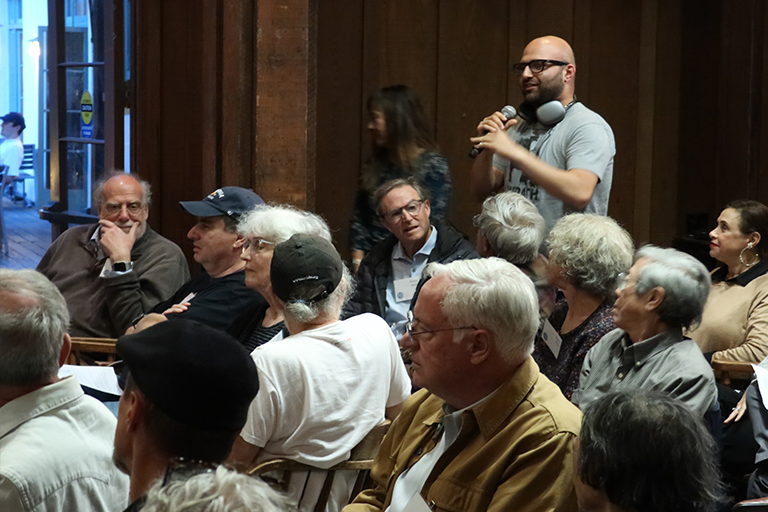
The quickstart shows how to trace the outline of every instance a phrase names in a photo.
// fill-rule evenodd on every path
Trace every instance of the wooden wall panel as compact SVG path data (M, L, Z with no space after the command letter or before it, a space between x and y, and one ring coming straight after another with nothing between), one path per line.
M334 238L343 257L347 256L348 225L351 214L365 142L360 131L364 123L362 106L365 100L362 86L363 36L363 6L361 2L320 2L318 8L317 73L317 154L316 211L326 219L334 231Z
M397 84L404 84L411 87L419 93L429 117L434 121L437 87L438 15L439 0L413 0L405 2L401 0L368 0L364 2L363 55L363 109L368 96L380 87ZM363 141L364 145L368 143L366 134ZM363 110L363 115L368 114Z
M255 41L254 32L256 12L252 0L223 0L221 29L222 39L220 47L221 95L212 99L219 100L220 121L217 127L221 136L221 185L237 185L251 188L255 187L254 166L254 133L255 127L254 110L254 100L256 96L254 85L255 53Z
M677 85L676 93L680 99L680 121L678 166L679 170L678 220L681 234L686 230L687 216L691 214L704 214L711 218L704 224L714 226L715 218L712 214L721 207L718 191L716 162L718 133L725 127L720 124L719 110L719 85L717 69L721 60L721 2L717 0L682 0L681 5L681 19L694 22L682 24L680 31L681 42L680 75L684 78Z
M654 148L652 165L653 179L650 200L649 242L668 247L674 238L684 230L684 223L680 222L677 206L679 174L680 95L670 93L670 84L679 84L681 79L680 59L681 53L681 38L679 28L682 18L680 2L653 1L657 3L656 12L656 45L654 86L653 122L651 126ZM641 76L644 71L641 66Z
M467 155L472 148L469 138L474 135L477 124L486 116L503 107L508 101L506 92L509 63L508 46L509 6L507 0L489 0L481 3L471 0L456 1L441 3L438 61L438 79L437 138L443 154L448 158L452 176L453 193L450 218L459 229L468 234L473 234L472 217L480 211L480 206L469 193L472 161Z
M638 126L640 51L641 4L637 2L615 2L608 0L595 0L591 5L590 60L592 71L588 76L589 98L581 96L586 105L601 115L612 127L616 143L616 152L609 214L634 233L635 229L633 208L636 200L637 131ZM577 75L577 95L581 84Z
M254 117L256 122L256 144L255 187L266 199L293 204L302 208L314 209L315 180L316 86L315 34L317 19L316 0L296 0L283 2L258 2L256 24L256 100Z

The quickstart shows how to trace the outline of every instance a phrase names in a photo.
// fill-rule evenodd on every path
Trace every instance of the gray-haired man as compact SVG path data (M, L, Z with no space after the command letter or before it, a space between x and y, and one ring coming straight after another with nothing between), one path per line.
M128 503L128 479L114 467L111 456L116 420L103 404L85 395L75 377L58 379L58 371L69 355L71 340L66 332L69 316L64 298L52 283L35 271L0 270L0 407L0 509L4 512L56 512L64 510L112 511L121 509Z

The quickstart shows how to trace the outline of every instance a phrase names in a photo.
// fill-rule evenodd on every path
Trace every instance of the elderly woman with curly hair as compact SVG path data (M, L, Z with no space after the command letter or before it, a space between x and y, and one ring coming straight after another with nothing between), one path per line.
M579 383L579 376L583 361L590 348L615 327L612 310L617 275L628 272L633 260L634 248L631 236L611 218L592 214L571 214L561 219L551 231L547 241L550 248L548 274L549 282L563 292L536 341L533 355L542 373L560 387L564 395L569 399Z

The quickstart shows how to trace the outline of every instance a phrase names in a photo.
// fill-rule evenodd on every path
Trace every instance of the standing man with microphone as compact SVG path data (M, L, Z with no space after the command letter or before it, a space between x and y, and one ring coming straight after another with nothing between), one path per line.
M535 203L546 222L547 230L551 229L560 217L573 212L585 212L606 215L612 179L615 142L611 128L603 118L577 101L574 93L576 68L572 49L565 40L554 36L546 36L532 40L525 48L520 62L513 65L524 99L516 118L511 119L501 112L496 112L479 122L476 136L470 139L476 149L481 151L474 161L472 172L472 188L478 201L501 190L518 192Z

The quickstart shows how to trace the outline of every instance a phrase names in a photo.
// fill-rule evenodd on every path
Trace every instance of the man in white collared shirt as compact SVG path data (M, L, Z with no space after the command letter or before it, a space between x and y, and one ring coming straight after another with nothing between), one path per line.
M71 342L65 331L69 318L65 301L53 284L40 274L31 270L17 271L0 269L0 401L0 511L11 512L79 510L95 512L121 510L128 504L128 478L121 474L112 462L112 449L116 420L106 407L93 398L85 396L75 376L58 379L57 372L68 356Z
M357 274L358 286L355 295L346 308L346 314L350 316L366 312L373 312L383 317L396 333L400 334L422 273L427 264L433 262L446 263L460 259L478 258L478 254L470 241L447 221L430 222L430 203L425 189L413 178L393 180L382 185L373 196L380 220L392 235L376 245L364 259Z

